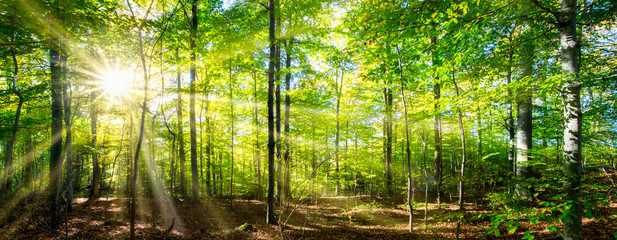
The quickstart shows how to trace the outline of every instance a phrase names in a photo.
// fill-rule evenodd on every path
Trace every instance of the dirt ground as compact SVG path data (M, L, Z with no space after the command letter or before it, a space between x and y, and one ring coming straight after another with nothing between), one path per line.
M188 200L153 200L149 198L140 198L138 202L138 217L136 227L136 235L138 239L454 239L456 223L437 219L459 209L455 205L443 204L441 209L437 209L436 204L430 204L427 221L428 228L424 231L424 207L414 209L414 233L408 231L409 215L401 199L383 198L372 196L354 196L352 197L322 197L277 207L276 213L280 227L265 223L266 206L264 202L253 200L240 200L202 199L202 204L194 205ZM43 220L45 216L37 211L37 205L30 206L18 213L11 224L6 224L0 230L0 239L124 239L129 237L128 202L126 198L100 198L91 202L84 198L75 198L73 210L64 221L60 230L52 231ZM524 231L531 230L537 239L556 239L556 234L548 232L544 223L533 225L524 223L515 233L509 234L503 228L499 237L487 235L479 227L489 223L476 221L462 224L460 230L462 239L522 239ZM617 222L609 217L617 210L617 204L601 210L599 217L592 219L584 219L586 239L614 239L613 233L617 232ZM472 203L467 206L469 217L478 211Z

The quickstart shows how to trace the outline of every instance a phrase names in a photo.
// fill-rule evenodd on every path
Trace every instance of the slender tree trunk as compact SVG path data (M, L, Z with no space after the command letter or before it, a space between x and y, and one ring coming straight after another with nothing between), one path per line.
M211 174L213 168L212 165L212 157L213 151L211 141L210 113L209 115L210 107L209 109L210 103L208 94L206 94L206 120L207 136L206 159L206 163L207 167L206 172L206 187L208 196L212 196L212 191L214 183L214 179L215 175L214 173ZM208 79L208 90L209 88L209 84L210 84ZM211 180L212 177L212 182Z
M182 82L180 70L178 66L177 71L177 82L178 104L177 110L178 128L178 135L179 161L180 181L179 192L181 196L186 196L186 184L185 171L186 173L185 166L185 150L184 146L183 123L183 114L182 91ZM176 57L178 62L178 48L176 48Z
M92 182L92 186L90 194L90 199L96 199L99 197L100 175L100 169L98 161L97 136L97 126L98 116L96 105L96 93L92 92L90 95L91 99L90 113L91 123L91 130L92 160L93 171Z
M68 56L66 54L62 54L61 58L64 65L63 68L64 81L63 88L63 92L64 118L66 139L64 151L66 164L66 181L68 185L67 188L67 211L73 211L73 156L72 144L73 146L71 115L72 90L69 95L70 85L66 77L67 73L67 67L66 65Z
M197 37L197 29L198 23L197 14L198 0L193 0L191 6L192 18L191 31L190 33L191 37L190 41L191 53L190 60L191 58L190 73L190 137L191 166L192 192L192 204L200 204L199 188L197 155L196 130L195 90L196 72L196 46L195 41Z
M282 195L282 191L283 185L282 180L282 145L281 122L281 55L281 21L281 17L280 15L276 17L276 26L275 31L277 42L275 52L276 55L275 60L275 82L276 80L275 92L276 100L275 98L276 110L276 151L277 167L276 171L277 191L276 195L279 203L283 203ZM274 11L280 11L280 0L275 0L275 6L278 10Z
M52 115L51 138L51 142L49 168L49 188L50 220L50 224L52 228L56 228L59 225L60 221L58 214L59 203L58 199L60 179L62 168L62 117L63 113L62 104L63 100L62 89L62 65L60 55L59 47L54 45L59 42L55 38L49 51L50 59L51 87L51 95L52 99L51 110Z
M482 159L483 157L483 142L482 135L483 131L481 114L481 109L479 105L476 109L476 120L477 124L478 140L478 159Z
M508 95L507 118L507 129L509 134L509 138L508 142L509 142L508 165L508 173L515 171L514 167L515 155L515 133L513 113L513 103L512 90L508 87ZM512 53L510 53L508 60L508 66L506 82L508 86L511 84L512 70L511 63L512 65ZM509 50L512 52L512 49Z
M13 170L13 158L14 146L16 141L17 133L18 133L22 107L25 100L20 90L18 90L16 81L17 75L19 71L19 67L16 56L14 48L10 47L11 54L13 61L13 65L12 88L14 94L18 96L19 100L17 108L15 114L15 119L11 133L11 137L6 147L5 152L5 162L4 172L0 186L0 201L4 198L5 194L11 191ZM11 26L13 25L13 21L11 18Z
M231 123L231 159L230 180L230 196L232 199L231 203L233 207L233 196L234 194L233 189L234 167L234 143L235 139L234 124L234 119L233 88L232 67L232 61L230 58L229 63L229 79L230 101L230 109L231 117L230 115Z
M524 182L531 177L531 167L529 163L532 146L532 95L531 90L528 90L527 87L518 88L518 97L517 134L517 146L516 169L517 184L515 192L518 198L527 200L531 200L532 196L530 190ZM533 46L527 42L522 49L522 56L520 61L521 77L520 81L532 82L524 79L532 76L533 52ZM528 84L524 84L524 86L528 86Z
M285 67L287 71L285 78L285 114L284 118L285 146L285 151L283 156L284 160L285 171L284 176L284 201L289 201L291 198L291 187L290 189L291 182L290 178L291 174L290 163L290 125L289 121L290 117L290 104L291 98L290 94L291 88L291 51L293 43L293 38L288 41L284 41L285 45L286 58Z
M407 110L407 106L404 89L404 81L402 63L401 64L400 53L397 45L397 52L399 55L398 62L400 74L401 92L401 97L403 102L404 112L403 111L405 124L406 143L406 147L407 181L407 198L409 210L409 232L413 232L413 210L412 195L411 190L412 186L411 163L410 165L411 160L410 141L409 134L408 119L407 115L408 111Z
M342 88L344 72L342 70L341 72L341 77L340 84L338 80L336 80L336 93L337 97L336 108L336 124L335 147L335 195L338 195L338 191L340 182L339 177L339 151L340 129L340 103L342 92ZM337 68L337 72L338 74L338 70Z
M434 104L434 144L435 142L434 151L435 177L436 186L437 202L438 208L441 208L441 195L442 169L442 141L440 104L439 101L441 93L441 86L439 76L435 73L434 80L433 92ZM437 52L433 49L432 56L432 66L439 66L438 56ZM431 40L431 45L436 48L437 45L437 38L433 37Z
M392 161L392 141L393 137L392 130L392 110L393 98L391 82L385 79L386 87L384 88L385 108L386 112L385 121L385 134L386 138L385 147L385 170L386 180L385 184L386 194L389 195L392 193L392 187L393 183L391 163Z
M143 87L144 91L144 97L141 106L141 113L139 133L138 139L134 154L132 171L131 178L131 186L130 197L131 201L130 212L130 239L135 239L135 229L137 198L136 200L137 192L137 186L138 164L139 156L144 135L145 119L146 113L148 110L147 104L148 96L148 92L149 76L148 69L146 64L146 60L143 47L142 31L141 26L138 31L139 45L139 54L142 65L142 68L144 76L144 83ZM135 17L131 8L131 12L134 19Z
M466 152L466 143L465 138L464 125L462 116L462 112L459 105L457 108L458 122L461 139L462 154L461 163L460 175L459 184L459 211L464 215L464 184L465 178ZM460 99L459 88L454 77L454 72L452 72L452 79L456 92L456 97ZM463 219L459 219L457 222L455 233L456 231L456 239L459 239L460 226Z
M267 102L268 114L268 182L267 211L266 220L268 224L275 224L276 222L274 216L274 177L275 173L274 169L275 147L275 140L274 133L275 135L274 120L274 91L275 85L274 80L275 69L274 64L276 56L275 19L275 9L274 0L269 0L269 42L270 46L269 53L268 82L268 98Z
M261 171L261 156L259 136L259 128L258 109L257 86L257 77L254 71L253 75L254 85L254 112L255 134L255 146L254 155L256 167L256 172L257 192L256 190L257 199L260 200L262 199Z
M570 203L570 208L564 221L563 231L565 240L576 239L583 239L582 222L581 187L582 170L581 140L582 134L582 114L580 102L580 93L582 84L578 78L579 68L578 56L580 47L576 29L577 0L563 0L559 12L559 18L561 50L562 74L566 75L566 80L562 88L562 94L564 109L564 118L565 126L563 134L563 147L566 201Z

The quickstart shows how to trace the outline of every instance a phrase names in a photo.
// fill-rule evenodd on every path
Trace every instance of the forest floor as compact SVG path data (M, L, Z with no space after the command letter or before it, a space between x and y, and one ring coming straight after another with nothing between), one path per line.
M428 229L424 231L424 207L414 210L414 233L408 233L409 217L402 197L386 198L375 196L347 196L345 197L319 197L316 202L306 203L296 203L278 207L276 213L280 227L265 223L266 206L264 202L249 200L202 199L202 205L192 205L189 200L157 201L147 198L140 198L138 202L139 217L136 226L136 236L140 239L455 239L456 222L438 219L456 211L458 207L454 204L442 203L442 209L437 209L436 204L429 203ZM16 213L13 222L0 227L0 239L124 239L129 237L129 224L126 198L104 197L89 201L85 198L75 198L74 209L64 221L60 230L50 231L45 224L42 205L34 205ZM532 224L521 222L521 226L511 235L504 227L500 236L487 235L478 227L488 225L489 220L475 220L461 225L461 239L522 239L524 231L531 230L537 239L550 239L558 235L547 231L547 223ZM599 209L599 215L592 219L583 218L586 239L613 239L613 233L617 232L617 222L610 216L617 211L617 204L613 202L610 206ZM488 211L475 208L475 204L467 204L467 217ZM165 209L165 206L175 206L162 213L150 209Z

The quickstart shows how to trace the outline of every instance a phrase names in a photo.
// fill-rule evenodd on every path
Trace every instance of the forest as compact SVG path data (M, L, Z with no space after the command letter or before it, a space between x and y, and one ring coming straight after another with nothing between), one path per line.
M565 239L617 239L617 4L616 0L126 0L2 0L0 8L0 239Z

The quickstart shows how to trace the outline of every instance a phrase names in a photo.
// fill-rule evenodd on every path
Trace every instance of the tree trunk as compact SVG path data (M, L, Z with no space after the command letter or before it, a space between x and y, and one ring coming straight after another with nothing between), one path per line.
M405 124L406 146L407 184L407 198L409 210L409 232L413 232L413 206L411 189L412 187L412 183L411 166L410 161L411 157L409 132L408 119L407 115L408 111L407 110L407 106L404 89L404 81L402 63L401 64L400 53L397 45L397 53L399 54L398 63L400 74L401 93L401 97L403 102L404 112L403 111Z
M198 0L193 0L191 6L192 18L191 31L190 33L191 37L190 42L191 52L190 61L191 59L190 72L190 135L191 168L192 190L192 204L200 204L198 173L197 152L196 120L195 103L195 95L196 63L195 64L196 57L195 40L197 36L197 26L198 22L197 15Z
M213 152L211 141L211 134L209 109L210 103L208 94L206 94L206 125L208 137L207 135L206 157L206 189L208 196L212 196L212 191L214 183L214 179L215 175L214 173L211 174L213 167L211 156L212 156ZM208 90L209 88L209 79L208 81ZM211 180L212 177L212 182Z
M267 211L266 220L268 224L275 224L276 222L274 216L274 176L275 140L274 133L275 135L274 120L274 93L275 83L274 74L275 70L274 65L276 54L275 21L275 9L274 0L269 0L269 42L270 46L269 53L268 80L268 98L267 102L268 114L268 182Z
M281 69L280 63L281 55L281 48L280 43L277 42L275 49L275 82L276 80L275 90L276 120L276 158L277 166L276 171L277 191L276 196L279 203L282 203L282 190L283 186L282 181L282 146L281 123L281 75L280 77ZM280 41L281 18L279 15L276 19L276 27L275 32L277 41ZM280 1L276 0L275 3L275 8L280 8Z
M19 100L17 108L15 114L15 119L11 133L11 137L6 147L5 156L5 165L4 172L0 186L0 201L4 198L5 194L11 191L12 183L11 179L13 174L13 157L14 147L19 127L19 123L21 114L21 110L24 102L24 98L22 95L21 91L18 90L16 82L17 75L19 71L18 63L17 61L15 52L13 47L10 47L10 49L14 65L12 80L12 89L14 94L18 96ZM26 164L27 166L30 164ZM12 19L11 24L12 26Z
M148 96L148 90L149 76L148 69L146 65L146 60L143 47L142 33L142 29L140 27L138 31L139 45L139 54L142 65L142 69L144 76L144 83L143 87L144 91L144 97L141 106L142 113L141 113L139 133L138 139L134 154L132 171L131 178L131 184L130 197L131 201L130 210L130 239L135 239L135 226L137 201L136 197L137 193L137 186L138 164L139 156L144 135L145 117L148 110L147 104ZM132 15L133 13L131 8Z
M256 167L256 172L257 192L256 190L257 199L260 200L262 199L261 171L261 157L259 135L259 128L258 109L257 86L257 77L254 71L253 75L254 85L254 112L255 134L255 142L254 159Z
M186 173L185 166L185 150L184 146L183 125L183 112L182 93L181 95L182 89L182 82L180 70L178 66L177 71L177 82L178 104L177 110L178 128L178 137L179 159L180 182L179 191L180 195L186 196L186 184L185 171ZM178 58L178 48L176 48L176 58Z
M289 122L290 114L290 103L291 99L290 95L291 85L291 50L293 43L293 38L288 41L284 41L286 49L286 58L285 67L287 71L285 78L285 114L284 118L285 146L283 158L284 158L284 165L285 169L284 176L284 190L283 192L284 196L283 198L285 202L291 199L291 187L290 189L291 182L290 178L291 174L290 163L290 126Z
M62 169L62 118L63 112L62 105L63 99L62 90L62 65L60 56L60 52L54 44L57 44L57 39L54 39L49 53L50 55L51 91L52 102L51 107L52 118L51 135L51 141L49 169L49 188L50 220L50 224L52 228L56 228L58 225L60 220L57 212L59 207L58 197L59 191L60 177Z
M97 137L97 123L98 119L96 105L95 100L96 102L96 96L95 92L90 93L91 101L90 111L91 125L91 131L92 139L91 137L92 151L92 161L93 171L92 182L92 186L90 194L90 199L96 199L99 197L100 175L100 170L98 160Z
M392 112L393 96L391 86L391 82L385 79L386 87L384 88L385 108L386 112L385 121L385 134L386 138L385 147L385 171L386 179L385 186L386 194L389 195L392 193L392 171L391 167L392 157L392 141L393 137L392 130Z
M231 202L233 207L233 196L234 194L233 189L234 167L234 143L235 139L234 124L234 114L233 93L233 88L232 67L232 61L230 58L229 63L229 79L230 101L230 105L231 133L231 154L230 185L230 198L232 198Z
M458 122L461 139L462 154L461 159L460 179L459 182L459 210L462 211L464 210L464 182L466 159L466 145L464 127L462 116L462 112L459 105L457 108ZM454 77L454 71L452 74L452 79L456 92L457 99L460 97L459 88Z
M581 83L578 78L579 67L578 56L580 46L578 40L576 28L577 0L563 0L561 6L559 13L559 18L561 49L562 73L566 76L566 80L562 88L562 93L564 109L564 118L565 122L563 147L566 201L571 202L571 206L564 221L563 233L566 240L575 239L583 239L582 234L582 216L581 193L580 189L582 176L581 165L581 160L582 114L580 100Z
M73 153L72 147L73 143L72 132L71 111L72 95L72 90L69 95L70 85L66 77L67 73L67 67L66 65L68 56L66 54L62 54L63 70L64 79L63 88L63 92L64 100L63 98L64 112L64 119L66 139L64 151L66 164L66 181L68 185L67 188L67 211L73 211Z
M436 186L437 202L438 208L441 208L441 195L442 169L442 146L441 117L439 101L441 93L441 86L439 77L435 72L434 81L433 91L434 105L434 144L435 142L434 151L435 177ZM437 52L433 49L432 56L432 66L438 66L439 64ZM434 48L437 46L437 38L432 36L431 40L431 44Z
M531 90L528 90L527 87L518 88L518 106L516 139L517 139L516 173L517 181L515 192L518 198L531 201L532 197L530 190L524 182L531 177L531 167L529 163L532 146L532 95ZM522 54L520 62L520 77L519 81L523 81L531 83L532 82L524 79L532 76L533 52L533 47L530 43L526 43L522 48ZM523 84L523 86L528 86L531 84Z
M339 177L339 150L340 128L340 103L342 92L343 79L344 73L345 72L341 71L341 74L340 85L338 80L336 80L336 93L337 97L336 104L336 124L335 147L335 195L338 195L338 191L340 182ZM338 70L337 68L337 72L338 74Z
M515 153L515 133L513 113L513 106L512 91L509 86L507 92L508 96L507 117L507 130L509 134L509 138L508 143L509 141L508 166L508 170L505 172L509 173L516 170L514 169ZM512 66L511 68L512 60L512 49L510 49L511 53L509 54L508 63L508 67L507 74L506 83L508 86L511 84Z

